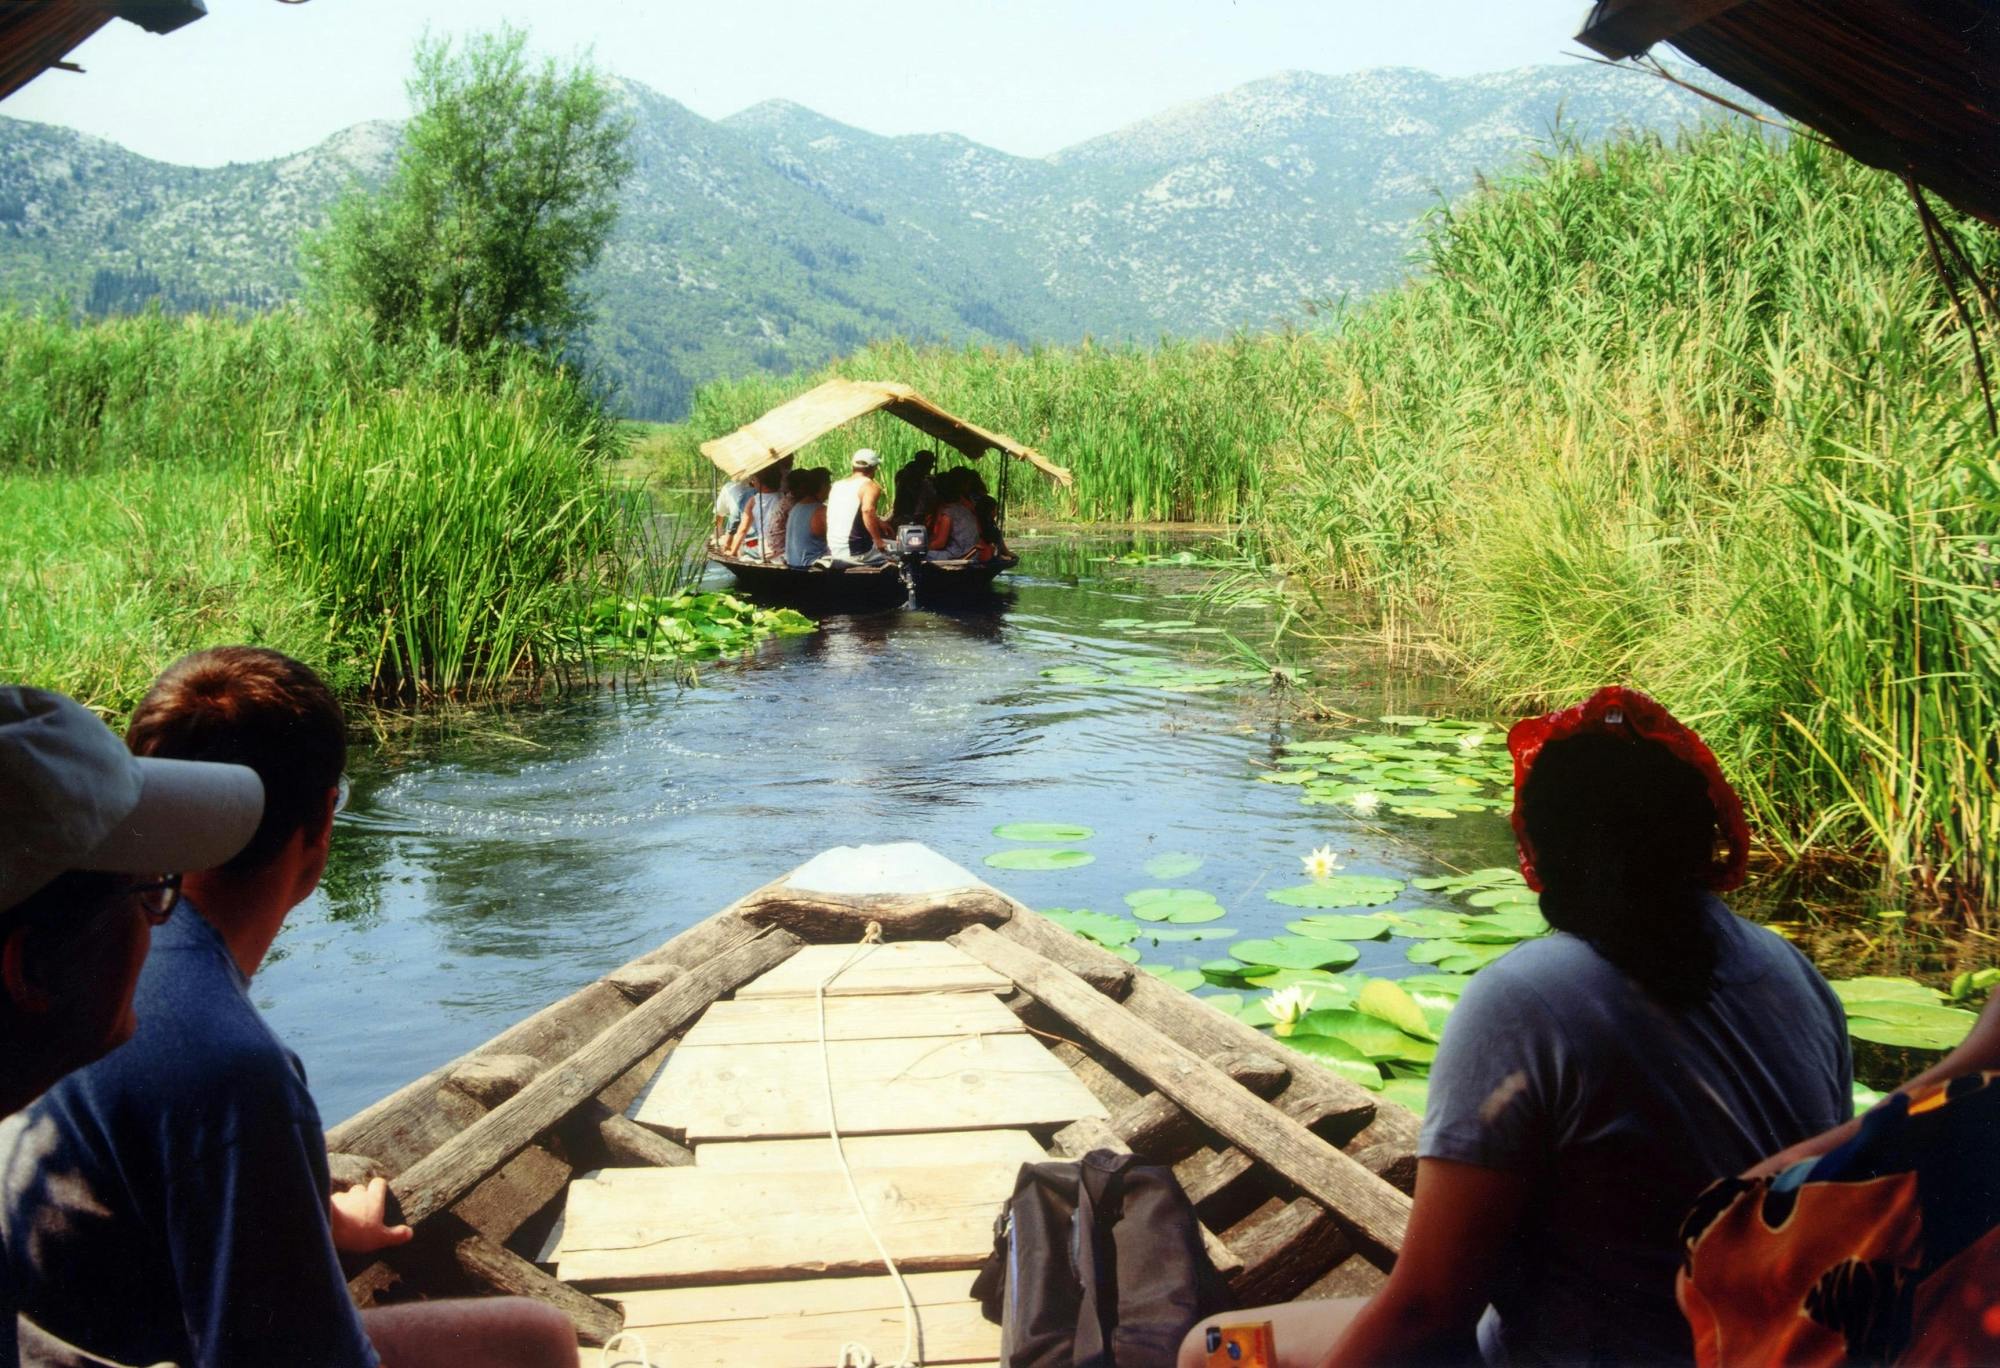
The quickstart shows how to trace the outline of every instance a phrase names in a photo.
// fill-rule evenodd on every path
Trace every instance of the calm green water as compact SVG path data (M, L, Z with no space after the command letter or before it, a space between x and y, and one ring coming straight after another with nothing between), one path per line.
M1513 848L1502 813L1476 813L1436 822L1301 806L1295 789L1256 781L1285 739L1338 729L1339 719L1299 720L1293 701L1261 684L1179 693L1125 678L1142 663L1228 664L1224 637L1149 626L1191 620L1264 644L1275 626L1270 607L1203 608L1190 596L1219 572L1194 565L1106 565L1097 558L1135 549L1131 538L1021 537L1025 569L989 608L956 613L906 611L827 619L817 635L766 643L747 659L706 669L698 686L601 689L531 710L491 712L368 748L353 759L354 792L325 887L292 915L253 991L281 1036L301 1054L325 1117L340 1118L833 845L908 839L924 842L1031 905L1124 911L1123 894L1158 882L1141 865L1163 851L1200 855L1203 867L1176 883L1213 892L1241 937L1275 934L1299 912L1265 901L1265 890L1301 882L1301 856L1329 844L1351 872L1407 877L1509 862ZM1356 643L1313 678L1317 699L1367 722L1385 714L1453 712L1461 706L1443 679ZM991 829L1020 820L1074 822L1093 828L1090 865L1051 873L988 869L982 858L1007 846ZM1228 941L1141 946L1145 962L1185 968L1226 953ZM1401 939L1361 945L1363 972L1414 972ZM1057 683L1043 672L1083 665L1106 683ZM1145 552L1189 546L1149 538Z

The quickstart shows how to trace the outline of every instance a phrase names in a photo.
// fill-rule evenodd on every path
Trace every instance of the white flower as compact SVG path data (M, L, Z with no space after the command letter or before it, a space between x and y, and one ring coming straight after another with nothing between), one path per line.
M1462 750L1470 752L1477 749L1484 743L1487 733L1480 731L1462 733L1457 739L1456 744Z
M1373 813L1381 804L1381 795L1371 791L1364 791L1351 794L1348 801L1355 812L1362 815Z
M1309 1009L1314 997L1314 989L1307 985L1295 985L1272 992L1262 1004L1274 1021L1276 1035L1288 1036Z
M1312 851L1308 856L1302 857L1302 862L1306 874L1315 880L1324 880L1342 867L1329 846L1322 846Z

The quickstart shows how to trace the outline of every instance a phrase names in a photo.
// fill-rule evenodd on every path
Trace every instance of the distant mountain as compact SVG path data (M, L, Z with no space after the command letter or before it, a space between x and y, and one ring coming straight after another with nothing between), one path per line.
M1209 333L1301 318L1308 303L1391 286L1407 272L1413 229L1424 211L1523 158L1558 122L1589 138L1623 127L1668 130L1706 116L1714 107L1665 83L1579 63L1452 79L1396 68L1339 77L1287 72L1156 116L1042 159L1014 157L950 134L880 137L777 100L713 122L637 83L620 83L635 122L632 173L619 226L591 282L600 302L591 353L636 417L679 414L695 383L748 369L804 368L875 337L1018 343ZM210 169L173 167L64 129L0 118L0 297L34 301L61 295L94 314L128 310L158 299L166 308L267 307L296 293L295 244L347 183L377 183L394 161L397 125L363 123L288 159Z

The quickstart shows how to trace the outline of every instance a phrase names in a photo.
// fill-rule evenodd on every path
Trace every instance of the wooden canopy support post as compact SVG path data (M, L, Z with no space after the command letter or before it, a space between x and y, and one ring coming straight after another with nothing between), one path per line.
M563 1062L547 1070L497 1108L402 1172L392 1184L406 1222L414 1225L453 1203L491 1172L584 1105L673 1034L683 1029L713 1001L789 958L801 942L782 930L768 929L746 943L677 978Z
M983 927L971 927L951 939L969 955L1011 979L1226 1140L1285 1175L1322 1206L1365 1248L1390 1259L1402 1247L1411 1200L1288 1116L1275 1112L1213 1065L1130 1010L1106 1000L1080 978L1042 956ZM1135 1001L1145 984L1134 984Z

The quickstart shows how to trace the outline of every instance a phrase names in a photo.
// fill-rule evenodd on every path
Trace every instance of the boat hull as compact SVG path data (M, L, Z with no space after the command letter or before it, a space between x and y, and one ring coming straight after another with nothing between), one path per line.
M741 590L762 600L832 611L864 611L896 606L909 600L910 589L898 564L862 565L826 565L797 569L748 561L711 553L710 562L728 569ZM997 577L1018 565L1018 557L1000 556L984 562L915 562L912 567L916 600L920 603L951 603L977 599L992 594Z

